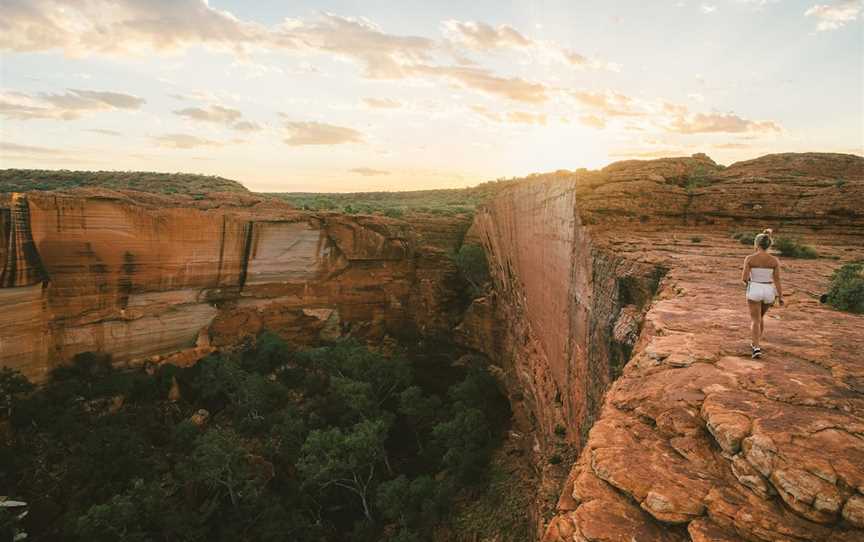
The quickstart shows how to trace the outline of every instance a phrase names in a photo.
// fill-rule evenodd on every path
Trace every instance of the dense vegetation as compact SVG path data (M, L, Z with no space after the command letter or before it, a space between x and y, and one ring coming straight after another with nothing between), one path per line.
M828 303L838 309L855 313L864 314L864 260L845 264L835 271L832 275L827 296Z
M112 189L126 189L165 194L205 195L211 192L232 192L247 193L248 191L243 185L235 181L215 176L196 175L192 174L116 171L25 170L19 169L0 170L0 192L21 192L35 190L60 190L78 187L102 187Z
M517 182L515 179L509 180L500 179L496 181L485 182L471 188L392 192L338 193L275 193L271 195L284 199L298 208L310 210L331 210L352 214L356 213L367 214L379 213L393 217L403 216L407 212L418 212L449 215L471 212L479 205L491 198L501 190Z
M489 457L509 417L508 407L486 370L440 362L431 363L422 351L385 355L347 341L309 351L295 351L274 335L265 332L251 347L233 354L211 355L189 369L162 366L154 370L115 371L107 360L92 354L79 355L71 366L56 369L44 386L35 391L21 376L5 368L0 376L0 430L5 426L5 443L0 450L0 486L11 497L28 503L29 514L17 525L33 540L217 541L263 540L320 541L429 540L435 528L447 528L453 503L475 499L487 482ZM15 518L0 507L0 539L10 540Z

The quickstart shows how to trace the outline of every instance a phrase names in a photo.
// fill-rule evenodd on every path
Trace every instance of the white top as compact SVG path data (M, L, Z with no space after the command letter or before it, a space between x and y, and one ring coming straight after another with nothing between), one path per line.
M752 267L750 271L750 279L752 282L769 283L773 283L773 279L774 269L770 268Z

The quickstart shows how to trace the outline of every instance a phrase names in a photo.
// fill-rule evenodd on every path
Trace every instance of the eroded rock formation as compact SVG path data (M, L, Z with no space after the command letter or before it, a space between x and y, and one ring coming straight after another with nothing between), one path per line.
M614 164L601 171L535 178L502 195L479 213L475 225L489 255L496 288L491 296L474 302L460 330L466 341L497 359L516 411L534 438L535 461L542 469L562 435L581 450L543 535L544 541L755 540L858 540L864 538L860 509L864 492L864 358L864 319L818 304L832 270L844 261L864 257L864 159L846 155L773 155L722 169L702 154L690 158ZM769 312L763 361L749 360L748 317L740 277L741 262L750 249L731 238L731 233L768 227L818 247L820 260L784 260L787 307ZM622 376L604 393L628 358Z
M2 245L0 303L0 364L17 368L36 380L58 363L84 351L105 351L119 363L171 357L178 363L193 361L217 346L233 345L267 327L301 344L343 334L372 339L388 334L417 333L433 334L449 331L460 316L459 278L449 253L457 249L470 219L453 216L444 228L435 217L418 217L416 226L400 220L307 213L261 198L233 195L192 204L150 194L87 189L60 193L37 192L3 195L0 201Z

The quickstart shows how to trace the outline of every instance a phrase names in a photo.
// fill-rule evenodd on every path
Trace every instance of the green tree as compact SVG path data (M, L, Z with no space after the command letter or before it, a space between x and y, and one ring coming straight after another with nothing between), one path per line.
M411 423L418 449L422 453L424 448L420 436L421 432L425 431L431 427L439 414L442 407L441 399L435 395L426 396L419 386L411 386L402 391L400 398L398 409L399 413L407 418Z
M430 476L426 475L410 480L405 475L401 475L396 478L388 481L382 482L378 488L376 496L376 504L385 518L398 522L404 529L421 524L433 524L439 519L440 504L438 485Z
M491 429L483 412L476 408L455 411L449 419L436 425L433 430L433 438L439 450L444 450L442 462L448 468L461 480L470 481L476 481L479 477L482 467L485 463L492 443L492 436Z
M369 500L375 480L376 467L383 458L383 447L389 428L384 419L363 420L345 432L339 428L312 431L308 436L302 448L298 468L305 479L323 489L335 486L352 492L360 499L364 514L368 521L373 521Z
M233 507L237 507L243 499L254 500L262 491L263 485L248 461L249 454L243 447L239 435L230 429L217 427L208 430L196 439L194 450L185 470L186 477L191 481L201 485L209 490L212 503L216 503L227 495Z
M19 372L3 366L0 370L0 419L4 418L11 419L16 402L24 395L32 391L35 387Z

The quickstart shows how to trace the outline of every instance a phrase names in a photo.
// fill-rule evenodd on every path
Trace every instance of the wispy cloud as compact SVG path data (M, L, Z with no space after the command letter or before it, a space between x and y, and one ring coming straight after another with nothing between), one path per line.
M606 127L606 122L604 118L600 116L596 115L583 115L579 117L579 122L583 125L599 129L602 129Z
M284 139L285 143L291 146L320 145L334 145L350 143L362 143L364 139L362 134L352 128L311 121L304 122L286 121L284 125L289 135Z
M382 170L365 167L359 167L348 170L349 172L357 174L363 176L381 176L388 175L391 173L388 171Z
M206 0L158 0L154 3L135 0L4 0L0 5L0 48L15 51L41 51L58 48L68 54L137 52L143 49L164 50L184 48L193 45L205 45L231 49L236 49L266 42L267 30L261 25L240 20L228 12L212 8Z
M188 149L202 147L214 147L223 146L222 142L207 139L188 134L176 133L172 133L154 137L154 141L159 145L165 147L179 149Z
M61 93L52 93L30 94L11 92L0 93L0 116L9 119L18 120L41 119L53 119L72 120L80 118L84 114L95 112L121 109L132 110L140 108L146 101L142 98L128 94L115 92L71 89Z
M711 113L707 114L700 113L690 116L679 115L667 127L667 131L685 134L710 133L736 133L747 132L764 133L781 132L782 128L776 123L772 121L755 121L746 119L731 113Z
M368 19L344 17L329 13L323 13L317 20L309 21L290 19L277 28L272 39L275 44L301 50L305 49L328 53L358 62L363 68L365 77L376 79L394 79L406 77L405 66L429 61L437 46L434 40L425 37L396 35L387 33Z
M33 155L39 156L50 155L55 155L64 154L61 149L33 146L0 141L0 154L10 154Z
M449 20L442 23L445 35L452 46L478 52L487 52L495 50L509 50L522 51L536 56L542 60L550 60L564 63L574 67L600 69L616 71L620 68L616 64L590 58L585 55L567 48L562 47L552 41L546 40L537 40L526 36L510 25L502 24L494 27L484 22Z
M829 4L817 4L809 8L804 15L807 17L814 17L818 19L817 30L822 31L827 31L839 29L848 23L856 21L864 8L864 1L860 0L839 0Z
M87 129L86 131L99 134L108 136L117 137L123 135L119 132L114 130L94 128L95 129Z
M402 103L397 100L393 99L385 98L378 98L366 97L368 98L363 98L362 102L369 108L378 109L394 109L402 107Z
M242 131L256 131L261 129L260 125L254 122L243 119L243 114L239 110L218 105L212 105L205 108L198 107L188 108L173 111L174 114L191 120L201 122L222 124L235 130Z
M530 82L520 78L509 78L496 75L489 70L474 67L417 65L411 69L411 73L418 75L424 75L445 78L463 87L516 101L535 103L543 102L548 99L546 86L540 83Z
M535 43L508 24L502 24L495 27L482 22L448 20L443 23L443 27L452 40L472 50L489 50L499 48L525 48L530 47Z

